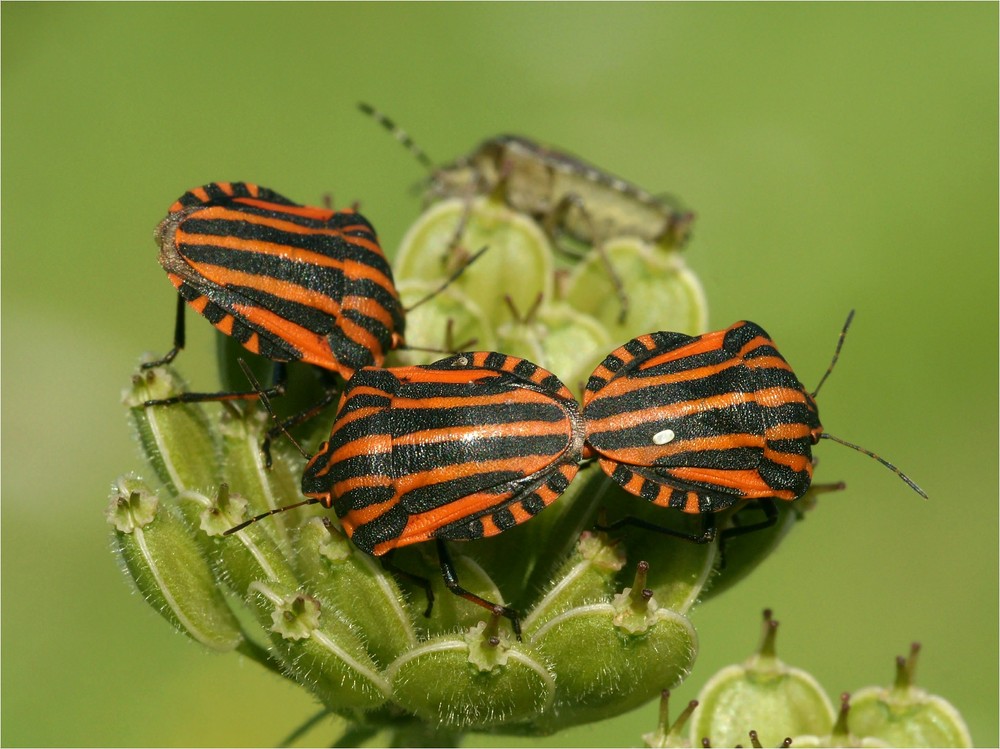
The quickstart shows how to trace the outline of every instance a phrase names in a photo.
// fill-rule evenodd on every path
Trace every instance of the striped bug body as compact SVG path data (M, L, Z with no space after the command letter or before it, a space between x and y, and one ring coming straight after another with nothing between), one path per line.
M403 311L388 264L371 223L353 209L338 211L299 205L266 188L247 183L217 182L189 191L176 201L155 232L160 262L182 298L221 331L236 338L246 349L277 362L300 361L336 372L346 379L363 366L382 364L388 351L401 345L404 329ZM183 344L182 318L179 312L178 346L164 360L168 362Z
M592 375L586 387L583 409L588 449L608 475L629 492L660 506L677 508L687 513L714 513L746 500L795 500L809 489L813 470L811 448L824 435L813 396L806 391L767 333L754 323L742 321L724 330L693 337L678 333L660 332L639 336L610 354Z
M469 540L496 535L535 516L564 491L577 472L583 446L583 429L574 397L554 375L527 361L498 353L478 352L454 356L426 366L358 370L346 388L330 438L306 466L302 482L303 494L335 510L348 537L363 551L379 557L396 548L429 540Z
M688 237L693 214L683 211L637 186L596 167L575 156L516 135L499 135L483 142L474 151L450 164L434 169L427 193L433 199L499 192L511 208L539 219L551 231L558 230L585 244L596 244L620 237L637 237L643 241L677 247L683 246Z

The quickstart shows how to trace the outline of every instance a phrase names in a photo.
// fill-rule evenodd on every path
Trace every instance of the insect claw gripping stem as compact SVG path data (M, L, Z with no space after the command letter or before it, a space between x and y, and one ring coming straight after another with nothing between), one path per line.
M174 344L172 349L160 359L144 363L140 365L140 369L149 369L170 364L178 354L185 347L185 313L186 309L184 297L178 294L177 298L175 324Z

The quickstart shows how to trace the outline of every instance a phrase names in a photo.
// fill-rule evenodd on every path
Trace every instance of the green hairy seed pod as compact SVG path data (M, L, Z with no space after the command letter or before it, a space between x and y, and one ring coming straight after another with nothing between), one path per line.
M215 580L210 566L189 527L175 508L163 502L140 480L133 478L118 479L112 493L106 516L113 529L113 547L127 573L147 602L178 630L212 650L228 651L237 647L243 639L238 623Z

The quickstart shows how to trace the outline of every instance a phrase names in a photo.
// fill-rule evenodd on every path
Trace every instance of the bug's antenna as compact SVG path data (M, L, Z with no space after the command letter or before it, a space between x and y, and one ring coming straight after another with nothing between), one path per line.
M284 434L306 460L308 461L311 457L292 436L278 418L268 398L259 381L243 358L238 358L237 361L244 373L277 426Z
M271 403L249 365L240 357L237 361L250 383L264 405L274 422L306 460L310 459L309 455L288 431L278 418L271 407ZM242 530L252 523L255 523L263 518L300 507L318 503L319 499L306 499L291 505L287 505L263 512L223 532L222 536L227 536Z
M820 389L828 377L832 372L838 360L844 341L845 337L854 315L855 311L852 309L849 313L841 332L837 343L833 357L829 366L819 383L811 394L812 399L816 397Z
M828 439L860 452L876 460L896 474L915 491L925 499L928 499L927 494L913 481L894 465L890 463L878 455L868 450L857 445L846 441L827 433L823 432L820 436L821 439Z
M290 434L277 417L260 383L248 365L242 358L238 358L237 362L249 380L274 421L289 440L308 461L310 457ZM311 498L296 503L275 508L255 516L225 531L222 535L231 535L266 517L300 507L319 502L319 500Z
M383 127L417 159L429 172L433 173L437 167L430 158L415 142L407 132L397 125L394 121L371 105L364 102L359 102L358 107L360 111L371 117Z
M318 503L318 499L307 499L296 503L279 507L260 514L249 519L223 532L224 536L230 535L237 532L258 521L269 516L280 513L307 505Z

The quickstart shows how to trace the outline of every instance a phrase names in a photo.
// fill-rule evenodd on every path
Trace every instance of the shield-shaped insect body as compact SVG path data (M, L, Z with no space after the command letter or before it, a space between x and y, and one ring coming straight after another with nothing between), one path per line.
M498 353L479 352L457 355L427 366L360 370L347 385L330 438L308 464L303 475L303 493L336 511L347 534L359 548L378 557L397 547L430 540L468 540L496 535L533 517L563 492L577 472L583 445L583 430L575 398L553 374L527 361Z
M182 299L221 331L237 339L246 349L277 362L302 361L349 378L357 368L383 363L387 351L402 345L404 328L403 311L389 265L379 245L374 228L362 215L351 209L338 211L299 205L266 188L248 183L217 182L189 191L177 200L155 231L160 261ZM183 316L179 314L175 350L164 359L168 362L183 344Z
M765 331L755 324L743 321L726 329L696 337L660 331L634 339L609 355L587 383L583 409L588 448L608 475L630 492L656 504L693 513L716 512L744 500L773 499L794 500L806 492L812 479L812 447L823 433L815 403Z

